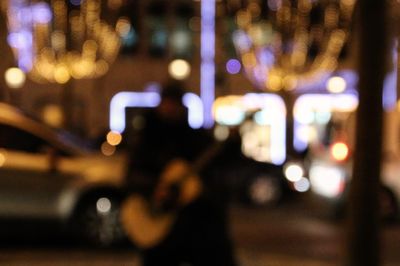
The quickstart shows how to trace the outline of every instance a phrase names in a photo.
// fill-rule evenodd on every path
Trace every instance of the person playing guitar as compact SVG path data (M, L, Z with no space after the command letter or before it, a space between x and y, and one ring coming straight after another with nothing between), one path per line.
M149 110L141 118L142 124L132 134L132 144L129 149L130 157L127 184L131 193L122 205L121 219L128 236L132 241L142 252L143 266L177 266L181 265L204 266L232 266L236 265L227 225L227 218L223 209L219 208L220 204L212 201L208 194L208 189L201 178L204 168L214 156L218 149L218 145L214 145L212 139L207 132L201 129L197 130L191 129L187 123L186 110L182 103L183 90L179 84L171 83L163 88L161 102L157 108Z

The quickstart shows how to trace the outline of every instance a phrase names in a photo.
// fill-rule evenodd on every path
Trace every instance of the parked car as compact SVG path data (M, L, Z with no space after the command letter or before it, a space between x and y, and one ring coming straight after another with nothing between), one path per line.
M84 143L79 141L66 132L55 130L29 117L18 109L0 102L0 238L11 239L18 235L23 237L50 234L50 230L57 230L69 236L73 236L98 245L107 246L119 243L124 240L125 236L119 221L119 209L122 198L121 188L124 174L124 158L108 157L84 147Z

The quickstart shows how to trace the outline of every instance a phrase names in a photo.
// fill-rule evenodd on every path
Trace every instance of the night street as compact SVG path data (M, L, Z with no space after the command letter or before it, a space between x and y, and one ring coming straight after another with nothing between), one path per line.
M0 0L0 184L0 266L62 266L66 265L125 266L234 266L224 218L215 207L230 197L234 203L229 210L230 231L238 266L399 266L400 262L400 87L399 79L400 1L331 0ZM162 245L141 254L136 247L151 247L165 239ZM127 243L128 234L136 244ZM208 194L217 202L207 202Z
M343 251L342 228L341 224L322 217L309 209L304 202L298 203L286 203L282 206L273 209L251 208L236 205L232 210L232 227L236 248L236 253L241 266L323 266L340 265ZM116 250L102 250L90 248L75 247L68 245L54 246L50 243L36 248L14 246L9 248L2 248L0 256L0 265L14 266L18 265L47 266L59 266L70 265L87 266L91 265L102 266L120 265L133 266L140 265L139 258L131 248L123 248ZM399 265L400 255L398 251L400 247L400 224L395 224L385 227L384 232L385 239L383 248L384 266L390 266Z

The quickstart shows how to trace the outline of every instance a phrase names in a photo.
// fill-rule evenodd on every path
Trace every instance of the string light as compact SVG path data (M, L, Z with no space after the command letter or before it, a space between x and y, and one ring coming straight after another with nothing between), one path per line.
M271 91L290 90L306 87L317 80L328 77L337 67L339 57L345 45L349 35L349 29L355 1L351 0L332 0L322 1L300 0L296 1L286 0L268 0L267 6L262 5L261 0L251 0L247 6L236 13L236 21L238 29L234 34L234 44L241 58L245 72L254 84L263 89Z
M9 35L8 40L18 60L19 67L29 74L31 78L39 82L55 82L63 84L72 79L94 78L104 75L108 70L110 64L115 60L120 48L120 35L125 29L120 25L116 30L101 20L101 0L83 0L70 2L76 7L69 9L65 0L51 0L49 4L42 2L32 4L27 0L8 0L7 12ZM119 6L119 1L108 1L114 7Z

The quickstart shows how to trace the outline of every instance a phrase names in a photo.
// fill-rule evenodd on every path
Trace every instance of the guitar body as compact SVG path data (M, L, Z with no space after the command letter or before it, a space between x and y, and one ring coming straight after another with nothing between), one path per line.
M148 201L139 195L130 195L125 201L121 209L121 221L126 233L136 246L146 249L155 246L163 240L168 234L175 220L175 213L155 214L152 212Z
M176 218L179 209L190 203L198 197L202 191L202 184L199 178L191 169L188 163L182 160L178 159L168 164L160 178L160 180L155 189L153 197L150 201L139 195L131 195L126 199L121 208L121 221L126 233L136 246L144 249L153 247L164 240L171 230ZM171 188L179 184L179 191L177 195L172 195L174 199L171 199ZM164 205L167 201L172 203L173 208L169 207L165 210Z

